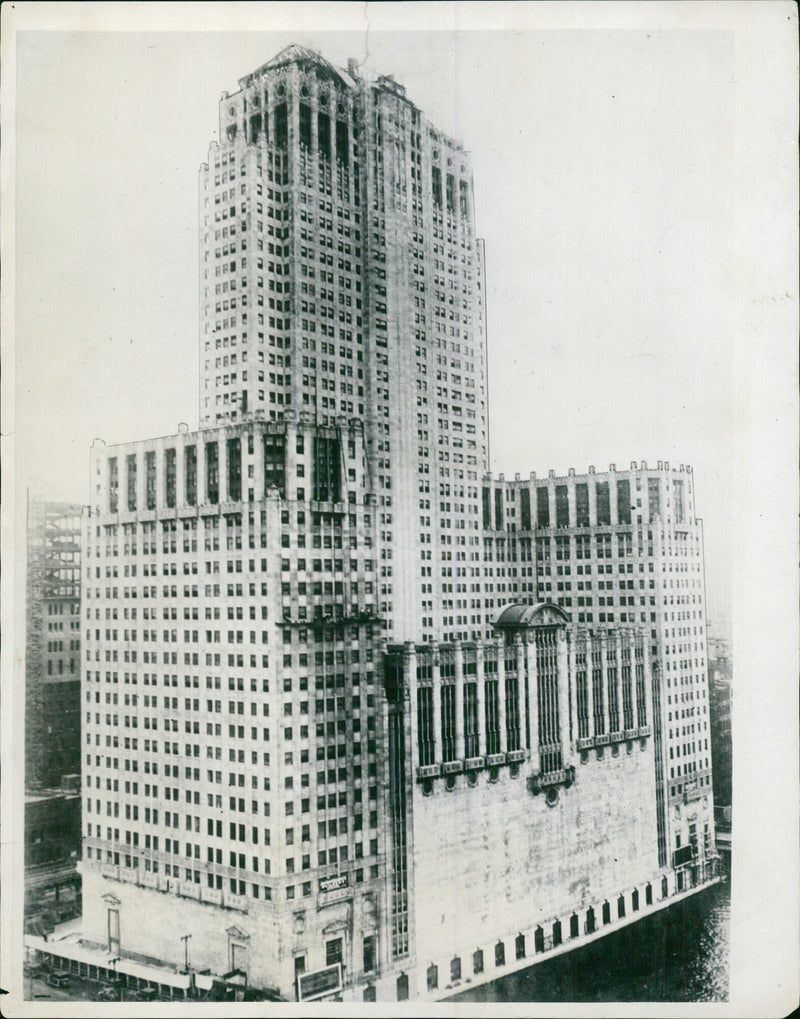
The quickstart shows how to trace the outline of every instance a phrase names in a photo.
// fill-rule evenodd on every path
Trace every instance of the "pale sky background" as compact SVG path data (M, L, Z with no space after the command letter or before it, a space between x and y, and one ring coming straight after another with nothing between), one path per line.
M478 234L486 239L492 470L509 474L628 466L632 459L691 464L696 472L696 510L705 520L710 622L728 631L730 508L735 502L734 452L736 411L731 350L734 315L734 37L732 31L653 31L381 32L364 32L270 33L32 33L19 36L17 116L17 429L24 468L46 497L88 502L88 448L95 435L113 443L170 433L181 420L197 426L198 245L197 170L216 131L219 94L293 40L311 46L341 66L353 55L379 73L393 73L432 122L460 139L473 154Z
M293 40L320 50L335 64L354 56L379 73L393 73L427 117L473 152L477 225L487 249L492 469L509 475L666 460L695 469L697 511L705 523L709 620L718 633L734 633L734 828L731 1004L707 1007L706 1015L785 1015L796 1006L798 989L798 553L798 145L797 9L791 2L726 3L148 4L4 4L2 9L3 361L3 548L23 548L24 535L8 489L33 483L44 497L87 502L89 449L94 436L117 443L174 432L180 420L197 425L197 171L216 132L219 95ZM21 681L2 690L5 809L20 754L7 748L19 725ZM24 588L12 558L3 562L4 628L14 607L16 648L24 643ZM2 896L3 973L19 955L20 900L14 921ZM4 880L10 853L21 888L20 846L4 842ZM632 1006L631 1015L680 1014L653 1006ZM3 640L4 677L11 680L12 642ZM20 32L23 24L69 30Z

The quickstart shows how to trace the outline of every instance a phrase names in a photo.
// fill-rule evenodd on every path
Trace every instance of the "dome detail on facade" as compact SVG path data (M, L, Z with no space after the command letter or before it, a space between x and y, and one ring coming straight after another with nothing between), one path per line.
M494 622L494 627L499 629L520 628L548 625L564 625L570 622L570 616L556 604L548 602L542 602L535 605L520 603L514 603L506 606L502 609Z

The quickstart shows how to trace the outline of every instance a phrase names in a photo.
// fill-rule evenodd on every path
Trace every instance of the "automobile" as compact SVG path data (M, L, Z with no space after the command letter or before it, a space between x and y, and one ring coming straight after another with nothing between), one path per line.
M158 999L158 990L154 987L146 987L137 991L135 997L140 1001L153 1001Z
M64 971L54 971L49 974L46 979L46 984L52 987L60 987L69 985L70 976L68 972Z
M109 986L105 986L100 989L95 996L95 1001L115 1002L119 1000L119 993L116 988Z

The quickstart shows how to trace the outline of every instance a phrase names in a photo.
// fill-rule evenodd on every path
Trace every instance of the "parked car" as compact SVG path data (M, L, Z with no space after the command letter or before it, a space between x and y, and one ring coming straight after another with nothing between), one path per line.
M68 986L70 979L70 974L65 971L54 971L47 976L46 983L52 987L57 987Z
M138 1001L153 1001L158 999L158 990L154 987L148 987L137 990L135 997Z
M100 989L95 996L95 1001L115 1002L119 1000L119 992L115 987L105 986Z

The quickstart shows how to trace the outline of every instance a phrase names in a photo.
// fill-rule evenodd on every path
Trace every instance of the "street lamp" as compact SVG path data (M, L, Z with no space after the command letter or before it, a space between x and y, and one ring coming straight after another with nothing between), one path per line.
M184 944L185 954L185 972L188 976L189 972L188 957L188 942L192 935L193 934L187 934L180 937ZM190 979L190 990L192 981Z

